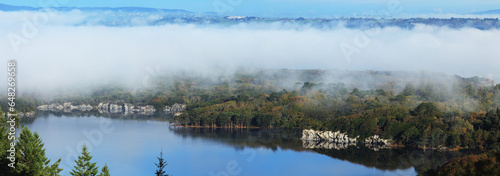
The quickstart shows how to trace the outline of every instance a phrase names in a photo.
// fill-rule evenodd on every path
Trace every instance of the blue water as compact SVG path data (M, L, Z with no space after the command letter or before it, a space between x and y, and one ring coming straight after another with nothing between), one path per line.
M233 138L227 135L218 136L215 132L209 137L203 137L203 132L195 134L178 132L166 122L137 120L124 120L99 117L73 117L49 115L45 117L39 117L25 126L40 134L45 144L46 154L53 162L62 157L61 166L64 170L62 175L68 175L74 164L74 160L80 152L81 145L86 144L94 158L91 160L101 167L107 162L111 175L124 176L154 175L156 168L154 164L157 160L156 156L162 151L168 164L166 168L167 173L176 176L188 175L225 176L238 175L242 176L269 175L298 175L302 176L323 175L417 175L413 167L391 170L384 170L353 163L338 159L309 150L293 150L283 146L267 147L273 144L248 146L247 143L259 143L259 139L252 138L250 142L248 138Z

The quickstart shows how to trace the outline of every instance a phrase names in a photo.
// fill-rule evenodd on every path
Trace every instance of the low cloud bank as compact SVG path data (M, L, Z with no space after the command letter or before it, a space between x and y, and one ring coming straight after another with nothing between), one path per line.
M35 26L37 32L32 36L23 35L24 19L32 20L33 12L0 12L0 20L8 19L0 25L0 37L0 52L4 61L0 65L4 69L8 60L13 59L18 60L18 83L22 91L36 91L40 92L70 90L76 88L97 86L111 82L129 86L140 86L147 77L161 73L182 70L203 75L211 74L215 75L232 73L242 67L305 69L373 70L396 71L428 71L465 76L481 76L500 82L500 53L498 49L500 38L500 30L480 30L471 28L453 29L442 27L420 25L411 30L394 27L364 31L360 29L349 29L342 26L326 29L290 24L274 23L268 24L250 23L231 26L175 24L156 26L109 27L96 25L81 25L85 18L83 12L73 11L51 16L48 23ZM21 44L13 45L12 35L21 37Z

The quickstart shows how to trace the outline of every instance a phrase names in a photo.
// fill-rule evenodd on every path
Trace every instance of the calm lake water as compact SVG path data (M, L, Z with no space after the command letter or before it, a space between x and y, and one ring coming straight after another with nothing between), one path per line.
M305 149L300 138L300 131L261 130L257 129L250 130L208 129L172 127L166 122L147 120L136 120L90 116L76 117L44 115L25 125L40 134L46 147L46 154L52 162L62 157L63 175L68 175L74 164L74 160L81 151L81 145L87 144L93 156L92 160L102 167L106 162L109 167L111 175L126 176L154 175L157 157L162 150L168 165L166 169L167 173L175 176L190 175L226 176L239 175L243 176L268 175L298 175L302 176L325 175L417 175L416 169L423 168L433 168L449 159L460 155L460 153L451 153L393 150L386 149L378 151L371 150L362 146L351 146L346 149Z

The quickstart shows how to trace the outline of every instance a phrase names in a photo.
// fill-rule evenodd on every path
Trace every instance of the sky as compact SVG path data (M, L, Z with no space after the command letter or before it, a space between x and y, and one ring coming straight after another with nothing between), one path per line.
M83 7L123 7L127 6L160 8L171 9L182 9L195 12L215 12L219 8L224 8L230 15L279 16L285 16L324 17L347 16L353 16L386 10L392 5L397 4L402 7L402 11L396 16L413 16L421 14L464 14L495 9L500 9L500 2L497 0L442 0L438 1L434 0L167 0L143 0L139 1L135 0L87 0L83 1L65 0L58 0L62 6ZM19 0L15 1L5 0L0 0L0 3L12 5L40 6L40 2L45 2L49 0L41 0L37 1L29 0Z

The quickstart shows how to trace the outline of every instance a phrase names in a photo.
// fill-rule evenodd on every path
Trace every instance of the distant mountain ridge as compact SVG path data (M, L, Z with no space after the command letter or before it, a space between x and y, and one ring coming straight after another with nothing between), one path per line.
M181 9L163 9L157 8L137 7L50 7L52 8L59 11L69 11L79 9L77 10L88 11L121 11L140 12L159 12L180 13L194 13L189 11ZM16 6L4 4L0 4L0 11L23 11L25 10L27 11L40 10L44 8L38 7L20 6Z
M12 11L29 10L36 10L40 8L29 7L27 6L14 6L5 4L1 4L0 2L0 11Z
M478 12L473 13L475 14L500 14L500 9L495 9L493 10L484 11Z

